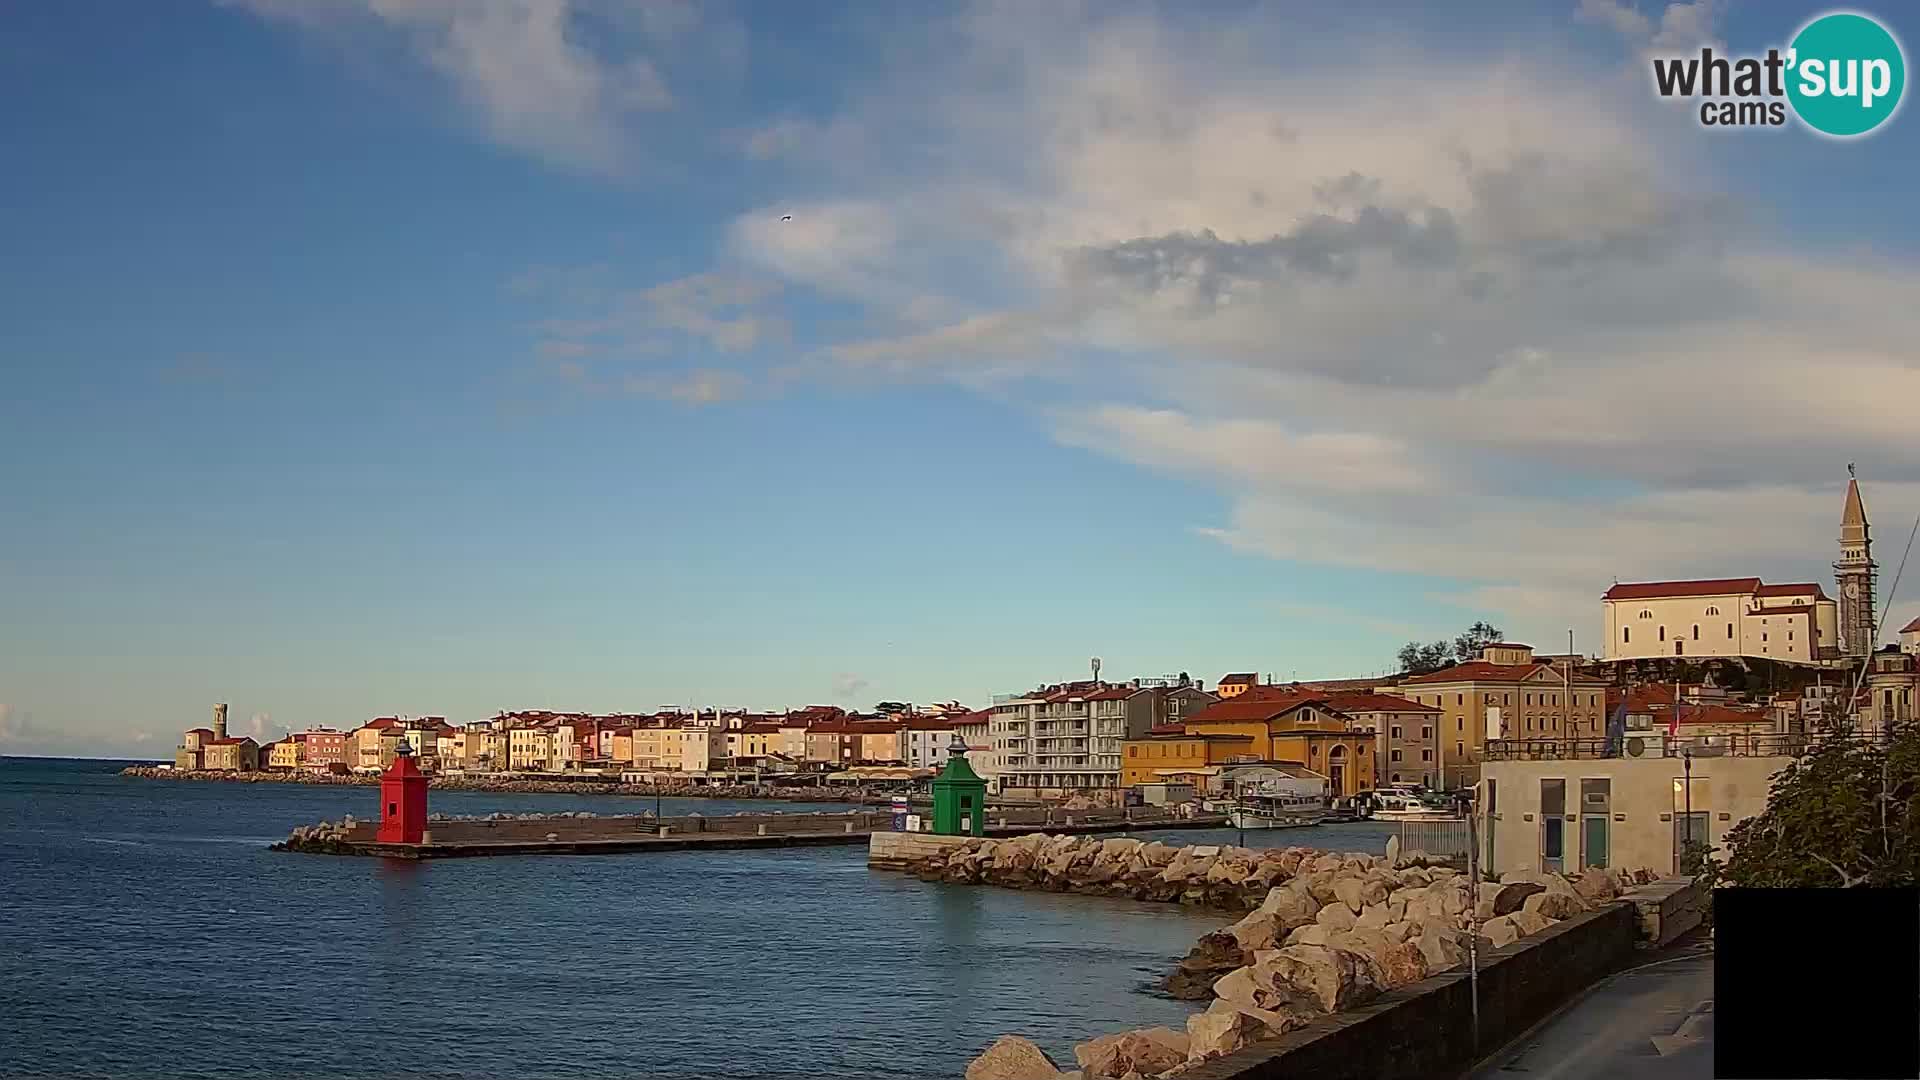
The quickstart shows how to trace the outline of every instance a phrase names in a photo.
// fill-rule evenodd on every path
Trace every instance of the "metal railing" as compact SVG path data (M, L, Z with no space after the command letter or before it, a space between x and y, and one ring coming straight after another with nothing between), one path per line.
M1661 758L1732 756L1800 756L1816 741L1805 733L1737 733L1667 737L1664 732L1629 732L1624 738L1613 740L1602 738L1544 738L1487 740L1484 760L1493 761Z

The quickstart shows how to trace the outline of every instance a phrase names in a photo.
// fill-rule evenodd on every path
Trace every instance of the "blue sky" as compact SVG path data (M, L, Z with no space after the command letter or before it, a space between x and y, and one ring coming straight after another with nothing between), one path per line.
M1112 676L1259 669L1308 678L1380 671L1399 643L1487 617L1543 647L1590 635L1611 580L1732 574L1828 580L1846 460L1858 460L1889 566L1920 496L1914 264L1920 224L1901 188L1917 157L1911 109L1874 137L1841 145L1798 129L1712 134L1647 89L1646 51L1706 42L1764 50L1819 8L1791 5L1476 4L1472 21L1425 4L953 5L942 9L512 0L238 0L139 6L77 0L15 11L0 50L7 168L0 172L0 449L1 752L160 754L217 699L270 732L402 710L471 718L498 709L970 699L1077 674L1098 654ZM1920 615L1906 584L1894 617Z

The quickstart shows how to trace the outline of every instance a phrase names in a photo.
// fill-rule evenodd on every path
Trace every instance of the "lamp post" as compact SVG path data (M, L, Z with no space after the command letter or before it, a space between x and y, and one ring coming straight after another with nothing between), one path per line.
M1682 860L1681 871L1687 874L1690 863L1689 853L1694 843L1694 824L1692 820L1691 801L1691 746L1683 747L1683 765L1685 840L1682 851Z

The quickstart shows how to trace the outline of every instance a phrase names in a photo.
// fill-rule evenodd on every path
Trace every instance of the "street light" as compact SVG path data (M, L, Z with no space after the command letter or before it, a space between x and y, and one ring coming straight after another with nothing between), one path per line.
M1683 765L1685 840L1682 851L1682 864L1680 868L1683 873L1687 873L1691 861L1688 854L1694 843L1694 827L1691 808L1691 763L1692 755L1690 745L1683 748Z

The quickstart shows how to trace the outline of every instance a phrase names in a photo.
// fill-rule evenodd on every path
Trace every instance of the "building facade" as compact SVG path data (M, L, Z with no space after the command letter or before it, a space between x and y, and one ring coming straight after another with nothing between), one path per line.
M1910 654L1920 655L1920 618L1916 618L1901 629L1900 634L1899 647Z
M302 768L323 772L348 767L347 737L345 733L330 729L312 729L297 734L294 738L299 746L300 764Z
M1259 684L1258 673L1233 673L1225 675L1217 682L1215 692L1218 698L1224 700L1240 696L1252 687Z
M1920 658L1896 645L1890 645L1875 653L1870 659L1855 716L1855 731L1876 734L1885 734L1892 725L1920 717L1915 708L1920 702Z
M1030 694L997 696L991 708L990 738L997 767L1000 793L1036 797L1085 795L1117 803L1120 795L1123 745L1128 735L1128 701L1139 687L1087 681L1048 686Z
M1436 787L1439 779L1438 732L1442 713L1438 707L1397 696L1370 692L1338 692L1326 696L1330 706L1351 718L1350 725L1353 730L1370 733L1374 738L1374 788L1397 783L1419 783L1427 787Z
M1353 730L1350 717L1329 705L1327 696L1310 692L1296 696L1249 694L1222 701L1194 713L1181 726L1187 736L1244 736L1247 740L1244 752L1230 756L1226 764L1266 764L1291 763L1328 778L1330 795L1338 799L1373 788L1375 739L1371 732Z
M1789 763L1787 736L1776 736L1730 750L1680 742L1634 756L1605 757L1595 754L1546 760L1507 756L1508 743L1496 743L1482 766L1477 797L1489 870L1501 874L1528 871L1578 872L1587 867L1646 867L1678 874L1689 837L1704 847L1719 846L1732 827L1764 810L1772 777Z
M209 771L247 772L256 770L260 767L259 746L253 738L243 737L213 738L204 744L202 768Z
M1603 656L1609 661L1678 657L1758 658L1808 664L1840 655L1840 607L1814 583L1766 585L1758 577L1616 584L1603 597L1607 644Z
M1481 658L1424 675L1403 678L1394 686L1381 691L1441 710L1435 744L1437 786L1447 791L1471 786L1475 781L1482 748L1488 738L1604 737L1606 683L1565 666L1556 667L1535 661L1529 646L1503 643L1486 646Z

